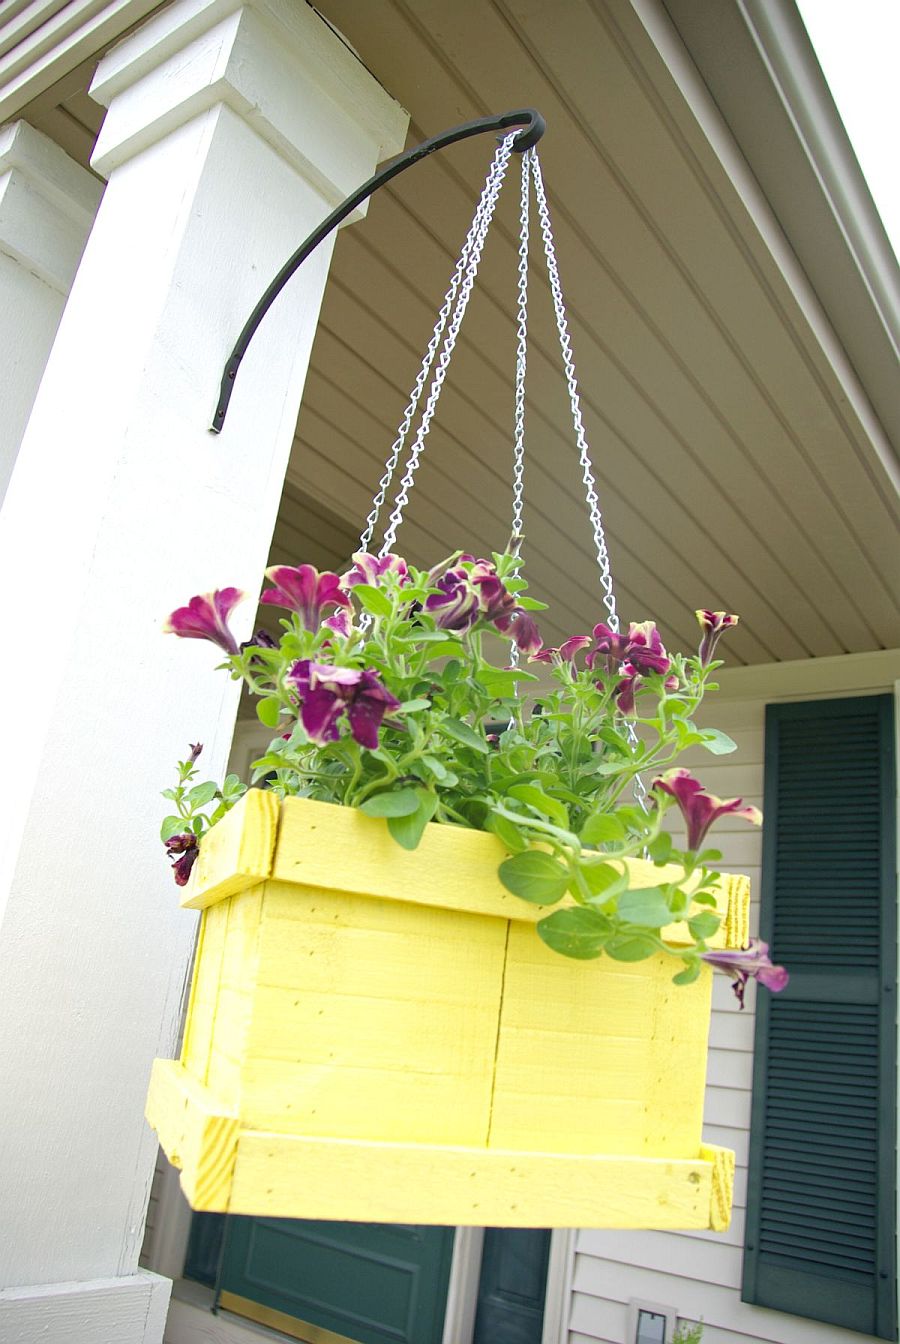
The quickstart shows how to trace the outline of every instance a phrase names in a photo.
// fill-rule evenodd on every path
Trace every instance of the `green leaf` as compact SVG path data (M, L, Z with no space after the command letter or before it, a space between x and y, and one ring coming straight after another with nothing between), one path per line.
M282 706L280 699L274 695L262 699L257 703L256 708L257 717L266 726L272 729L278 728Z
M506 818L493 813L490 813L486 823L487 828L498 837L506 848L513 854L521 852L527 848L528 842L515 825Z
M435 814L438 800L436 795L428 790L418 788L410 791L417 795L417 808L412 814L389 816L387 822L390 833L397 843L406 850L415 850L420 842L425 827Z
M580 865L580 870L594 899L608 900L618 895L626 890L628 885L628 877L610 864L600 863L589 864L585 862Z
M692 935L698 939L706 939L712 936L719 929L721 922L721 916L708 912L704 912L689 919L688 927Z
M353 592L363 608L371 615L384 618L390 616L393 610L391 602L384 592L373 586L365 584L358 584L353 586Z
M598 812L593 814L586 819L581 831L580 838L587 844L592 845L610 842L622 842L626 837L625 828L620 820L614 814Z
M548 604L527 596L521 596L517 598L517 603L523 610L533 611L548 610Z
M611 927L610 921L598 911L582 908L559 910L539 921L536 926L537 932L546 945L556 952L574 959L593 959L600 956L610 935Z
M562 829L568 830L569 826L568 811L562 803L550 797L540 789L531 784L515 784L508 789L509 796L527 805Z
M702 744L706 750L716 755L729 754L737 750L737 744L730 736L719 730L702 730Z
M554 904L566 894L569 878L567 870L550 855L542 851L528 850L504 861L500 866L498 874L503 885L514 894L525 900L538 905Z
M401 703L398 710L393 712L398 712L411 713L431 708L431 701L423 698L417 698Z
M643 925L650 928L662 928L672 922L672 914L662 889L657 886L626 891L619 899L617 909L621 918L631 924Z
M161 840L164 842L171 838L175 835L184 833L187 828L187 823L184 817L170 815L163 820L160 831Z
M516 693L517 684L537 680L532 674L517 670L495 669L483 668L478 675L478 683L490 697L495 698L513 697Z
M187 794L187 801L193 807L201 807L211 802L218 792L218 784L214 781L207 781L193 787Z
M702 964L698 958L692 961L686 965L685 969L674 976L672 982L677 985L687 985L696 981L700 974L702 968Z
M359 810L372 817L388 818L410 816L418 811L420 804L419 791L414 788L404 788L399 790L372 795L360 804Z
M717 907L718 905L718 900L712 893L700 892L693 895L691 899L695 903L703 905Z
M617 960L628 962L638 961L653 955L659 950L655 940L648 936L630 932L616 935L606 943L605 950L609 956Z
M661 865L667 862L671 854L673 844L671 835L667 832L663 831L650 842L648 849L650 857L655 864Z
M464 745L485 754L489 753L489 747L486 741L468 725L460 720L448 717L441 720L438 726L441 732Z

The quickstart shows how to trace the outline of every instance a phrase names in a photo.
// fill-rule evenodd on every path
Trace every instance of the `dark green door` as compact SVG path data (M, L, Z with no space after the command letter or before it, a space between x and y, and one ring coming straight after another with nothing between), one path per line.
M485 1235L473 1344L541 1344L550 1242L550 1230L487 1228Z
M454 1233L453 1228L234 1217L228 1219L218 1287L221 1292L235 1295L365 1344L441 1344Z

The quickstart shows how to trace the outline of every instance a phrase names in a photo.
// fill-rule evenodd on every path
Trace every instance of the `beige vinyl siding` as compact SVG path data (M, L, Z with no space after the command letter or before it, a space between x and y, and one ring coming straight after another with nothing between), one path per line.
M704 1130L707 1140L733 1148L738 1159L733 1223L726 1234L581 1231L577 1234L569 1335L565 1344L634 1344L626 1335L629 1300L636 1299L675 1308L681 1320L705 1321L704 1344L864 1344L869 1336L740 1302L752 1075L755 987L748 989L746 1010L740 1012L726 978L717 976L714 992ZM723 673L723 695L711 698L702 720L729 733L739 743L735 756L719 758L692 753L684 758L713 793L762 805L765 702L889 691L900 672L900 658L884 653L878 661L848 658ZM748 872L753 886L751 933L757 934L762 833L726 817L713 833L728 870ZM757 691L769 673L773 690L763 698ZM742 689L742 682L755 691L749 698L729 694Z

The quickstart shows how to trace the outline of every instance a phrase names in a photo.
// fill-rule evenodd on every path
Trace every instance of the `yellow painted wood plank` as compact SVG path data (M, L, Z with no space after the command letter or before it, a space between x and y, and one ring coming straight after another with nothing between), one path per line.
M354 809L291 797L283 802L272 872L276 879L323 888L370 895L417 905L428 905L533 923L547 912L512 895L502 885L496 872L507 853L499 839L488 833L429 823L417 851L403 851L391 837L384 820L368 817ZM678 876L679 869L671 864L661 869L645 860L627 860L633 886L651 886ZM683 926L676 924L663 931L666 938L674 943L687 941ZM717 892L719 912L725 915L730 895L727 880ZM709 942L724 945L724 932Z
M281 1061L251 1060L242 1069L241 1121L249 1127L287 1133L349 1138L484 1145L487 1133L490 1107L490 1081L448 1073L423 1074L414 1070L293 1065Z
M201 916L181 1058L184 1065L200 1084L206 1081L210 1055L228 920L227 906L221 905L204 912Z
M203 909L266 878L270 874L279 816L279 800L268 790L250 789L245 795L204 838L188 884L181 899L181 905L188 908Z
M171 1163L181 1170L181 1183L191 1207L220 1212L227 1211L238 1136L238 1121L235 1115L225 1110L215 1095L207 1088L198 1083L176 1061L154 1060L146 1110L147 1119L159 1136L160 1143Z
M508 921L271 881L264 888L259 943L259 981L243 1060L242 1117L254 1127L281 1127L293 1132L482 1143L486 1141Z
M707 970L693 986L677 987L670 982L675 962L664 955L631 964L608 961L565 963L520 925L511 925L498 1045L490 1140L491 1147L542 1148L548 1134L559 1151L662 1156L696 1153L700 1146L712 975Z
M713 1163L713 1176L711 1196L710 1229L717 1232L727 1231L730 1225L733 1202L736 1160L734 1151L715 1146L705 1145L700 1149L701 1157Z
M540 1152L530 1154L449 1146L344 1141L243 1131L239 1138L230 1205L231 1212L261 1216L345 1220L508 1226L709 1229L716 1162L699 1156L692 1160L598 1156L589 1158Z

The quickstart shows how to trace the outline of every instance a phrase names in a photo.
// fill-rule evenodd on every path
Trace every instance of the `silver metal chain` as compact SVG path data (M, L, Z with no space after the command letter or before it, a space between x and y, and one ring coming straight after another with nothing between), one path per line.
M512 538L523 538L525 443L525 386L527 354L528 257L530 230L530 160L535 152L531 148L521 156L520 231L518 261L518 295L514 419L513 482ZM519 665L519 648L513 639L510 650L510 661L513 668Z
M475 241L480 234L482 221L488 200L495 191L494 176L505 146L501 144L496 152L466 238L457 261L430 340L394 442L391 448L379 486L359 542L359 550L368 551L400 457L421 399L425 384L458 293L463 276L467 268Z
M583 423L574 362L553 237L549 211L540 165L536 151L529 151L540 225L572 415L600 575L603 599L608 615L608 627L617 634L620 629L606 538L589 448ZM646 811L647 792L640 775L636 775L633 784L634 795L639 805ZM629 720L625 724L628 741L633 748L639 740L633 724Z
M445 334L422 417L416 434L379 553L381 557L391 551L406 508L426 436L429 430L476 277L485 240L509 162L516 133L504 138L494 157L473 223L472 238L455 301L455 307Z
M538 158L534 152L531 163L544 249L572 414L600 574L604 604L607 610L609 627L616 633L620 630L604 528L590 455L583 424L573 356L554 245L548 205Z

